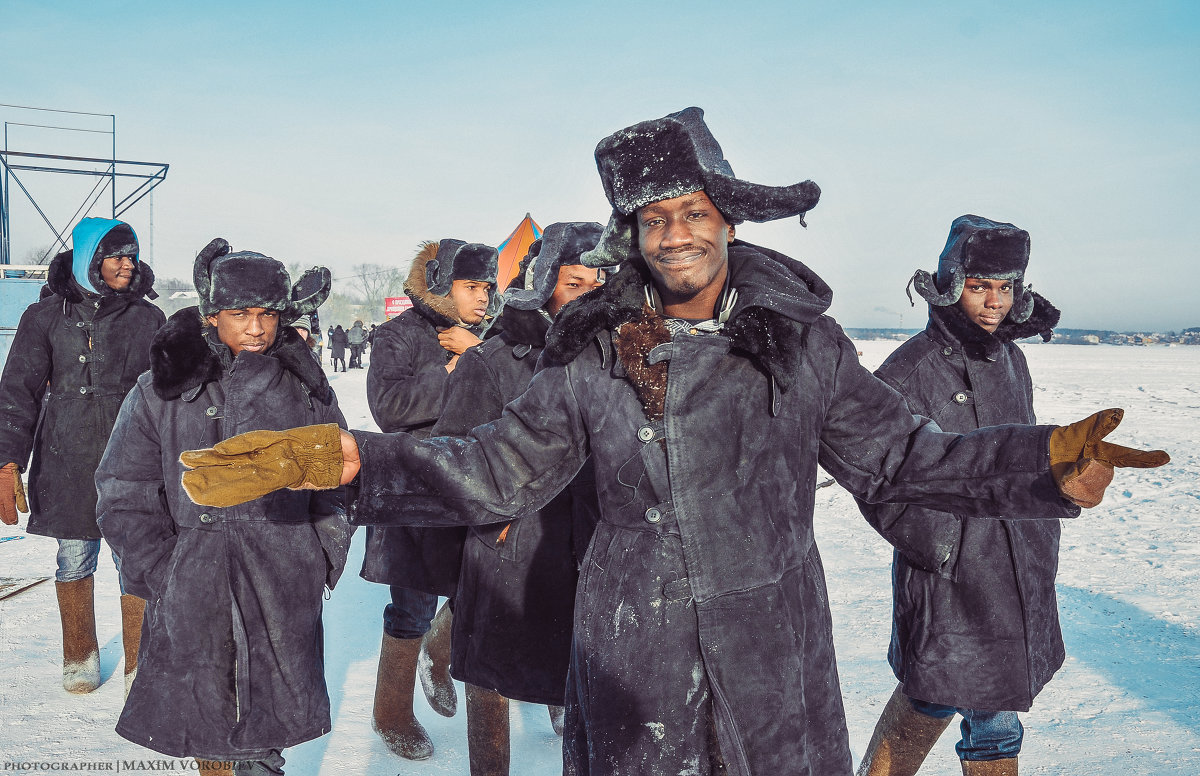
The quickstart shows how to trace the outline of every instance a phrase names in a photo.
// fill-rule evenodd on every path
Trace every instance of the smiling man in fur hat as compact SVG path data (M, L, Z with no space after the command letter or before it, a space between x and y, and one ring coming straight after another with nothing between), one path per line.
M900 682L881 716L860 771L865 776L912 776L956 713L961 714L962 739L956 747L966 775L1016 775L1023 730L1016 712L1026 710L1065 659L1054 588L1060 531L1058 520L994 520L965 517L917 506L859 503L869 522L895 546L893 577L893 628L888 658ZM934 419L943 430L965 433L991 424L1035 424L1032 384L1026 361L1015 340L1039 334L1048 341L1060 312L1025 284L1030 242L1028 233L1010 224L966 214L953 223L935 275L918 269L912 282L929 305L928 327L894 351L875 373L902 394L913 412Z
M141 664L116 728L121 736L163 754L209 761L205 774L281 774L281 750L330 732L330 712L323 671L322 591L333 587L344 566L350 535L341 491L282 491L230 509L199 508L180 490L180 453L200 438L215 443L245 431L277 430L316 422L345 426L337 401L320 367L291 323L316 310L329 293L330 275L326 268L310 269L294 286L282 262L255 252L234 252L219 238L198 254L193 273L201 305L177 311L153 339L150 370L141 376L123 404L96 476L100 529L121 560L121 576L130 590L148 600Z
M451 239L424 243L414 260L404 287L414 306L377 329L368 372L367 399L374 419L383 432L403 431L425 438L440 414L445 384L463 352L477 344L501 305L495 288L499 257L495 247ZM389 585L391 601L384 609L382 642L374 704L374 727L394 753L411 760L431 757L434 748L424 728L414 716L412 705L417 667L421 662L421 684L433 709L448 717L456 713L456 693L449 674L450 610L446 607L434 620L438 595L452 597L457 585L465 528L381 528L369 527L362 576L370 581Z
M577 569L596 522L598 508L594 473L589 463L562 492L535 514L513 522L498 514L493 523L471 527L465 543L456 594L451 645L453 676L466 684L466 711L471 776L506 776L509 772L509 699L550 706L552 720L561 725L570 649ZM435 436L466 434L474 427L501 417L505 405L522 393L532 379L551 322L565 305L603 284L605 272L579 263L581 254L595 246L602 230L599 223L550 223L530 248L516 280L505 291L505 305L494 330L499 332L479 347L465 351L447 385L443 411L432 431Z
M163 313L143 297L155 298L152 269L139 260L138 238L129 224L115 220L85 217L72 231L73 249L55 256L46 274L48 295L27 309L20 320L0 383L0 520L9 525L17 524L17 506L24 508L19 471L29 461L30 515L27 531L58 539L56 589L63 634L63 686L71 693L88 693L100 685L100 667L94 608L94 576L101 548L101 535L96 523L94 474L122 399L149 364L149 340L165 320ZM121 604L126 686L136 670L144 601L122 588Z
M852 764L834 657L828 598L811 522L818 463L850 491L871 502L914 503L967 515L1026 514L1069 518L1080 511L1058 488L1093 504L1113 471L1102 459L1156 466L1166 459L1097 442L1115 424L1111 413L1068 427L1004 426L959 437L910 412L899 394L859 365L853 345L826 313L832 292L809 267L780 253L734 239L735 221L799 216L815 205L819 191L811 181L785 187L759 186L735 178L697 108L620 130L598 144L596 158L614 212L596 250L583 254L583 264L626 264L606 285L562 310L549 332L539 372L501 417L463 436L421 440L406 434L343 434L341 478L321 481L318 471L295 472L260 487L333 486L358 478L357 521L431 525L447 520L447 502L517 517L546 504L575 476L589 455L595 467L601 517L579 575L566 709L564 755L578 774L807 774L848 776ZM294 430L315 440L275 454L261 446L230 459L223 448L189 453L185 487L204 504L240 498L233 469L260 455L292 463L309 457L328 431Z

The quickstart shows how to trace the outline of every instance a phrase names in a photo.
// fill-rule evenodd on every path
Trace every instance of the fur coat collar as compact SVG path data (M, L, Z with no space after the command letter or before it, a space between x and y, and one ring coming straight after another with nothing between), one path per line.
M151 345L151 371L154 391L163 400L173 400L194 389L221 378L228 367L229 351L224 345L212 347L198 307L188 307L174 313L156 334ZM297 377L311 395L325 405L332 400L332 390L320 366L292 326L282 326L273 346L264 353L279 360L285 369Z
M803 349L806 327L825 313L832 299L832 291L817 275L800 262L771 250L737 240L729 245L730 285L738 291L738 301L723 331L730 339L733 349L742 351L766 371L783 390L789 388ZM546 336L546 356L562 364L573 360L603 331L617 332L625 324L634 323L634 328L646 330L650 340L636 346L636 350L646 352L667 332L660 317L645 305L644 286L652 280L644 261L639 257L629 260L604 286L589 292L561 311Z
M1001 323L995 333L991 333L969 319L957 304L942 307L930 305L930 320L928 328L932 333L940 334L939 339L960 343L969 357L995 360L1004 346L1013 341L1039 335L1047 342L1051 340L1053 328L1059 323L1060 311L1041 295L1032 291L1033 310L1028 320L1016 324L1006 317Z

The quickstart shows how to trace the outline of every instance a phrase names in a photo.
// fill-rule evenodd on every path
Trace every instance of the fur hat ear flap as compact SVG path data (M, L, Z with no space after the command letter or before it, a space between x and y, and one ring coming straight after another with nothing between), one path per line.
M553 294L558 281L558 273L561 266L579 264L581 255L595 246L602 232L601 226L594 222L562 222L551 224L544 228L537 253L531 245L529 263L523 288L509 290L504 303L516 309L531 310L544 306Z
M142 295L151 300L157 299L159 295L153 288L155 277L153 270L146 262L138 261L135 266L132 290L135 295Z
M645 205L702 190L731 223L746 221L762 222L793 216L802 216L819 201L820 189L812 180L786 186L769 186L738 179L704 120L701 108L690 107L661 118L642 122L618 131L600 141L595 150L597 166L606 195L613 209L629 217Z
M586 266L596 268L610 267L622 264L637 250L633 235L634 215L627 216L614 209L610 218L603 230L595 247L583 253L580 257L580 263Z
M206 303L211 297L212 284L211 275L211 265L213 261L228 254L231 250L230 244L224 238L214 238L199 252L195 260L193 270L193 283L198 293L202 315L215 314L216 311L209 309Z
M426 286L430 289L440 286L438 276L440 265L439 259L433 258L425 265L425 274Z
M817 205L821 192L818 184L808 180L788 186L769 186L748 182L734 177L712 176L706 181L705 190L711 200L730 222L735 224L743 221L764 222L798 215L802 226L807 226L804 219L807 212Z
M327 299L331 289L331 273L328 268L318 266L305 271L299 280L293 285L291 292L290 315L294 316L293 320L310 314L316 311Z
M1007 317L1012 321L1019 324L1028 321L1033 312L1034 306L1034 299L1031 289L1025 286L1023 280L1019 278L1013 281L1013 305L1009 312Z
M425 286L428 292L436 296L444 296L449 293L453 280L453 272L456 252L467 243L456 239L442 239L437 243L436 254L431 258L426 258L424 251L418 254L416 262L424 261ZM412 279L410 271L410 283Z
M915 288L919 295L932 305L943 307L955 304L961 296L965 283L965 277L958 267L950 267L948 273L950 278L949 287L943 292L938 289L935 279L928 271L917 269L909 282Z

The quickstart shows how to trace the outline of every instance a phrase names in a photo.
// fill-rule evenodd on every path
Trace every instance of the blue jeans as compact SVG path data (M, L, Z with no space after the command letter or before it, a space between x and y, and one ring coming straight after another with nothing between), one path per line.
M985 761L1017 757L1021 749L1023 738L1023 729L1016 712L1008 711L991 712L967 709L926 702L909 698L913 708L920 713L942 720L957 713L962 716L961 728L962 738L955 747L960 760Z
M432 620L436 613L438 596L398 586L389 586L392 602L384 608L384 632L391 637L405 639L420 638L430 629Z
M57 582L72 582L91 576L97 570L101 540L75 539L58 539L57 568L55 578ZM120 579L120 562L115 552L111 553ZM123 583L120 590L124 594Z

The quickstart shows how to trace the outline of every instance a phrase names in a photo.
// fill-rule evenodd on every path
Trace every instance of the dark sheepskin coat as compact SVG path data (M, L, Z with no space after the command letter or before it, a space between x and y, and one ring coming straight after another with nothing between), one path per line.
M591 538L598 515L594 473L589 462L565 490L537 512L514 521L497 514L495 523L470 527L466 540L455 601L450 671L455 678L520 701L563 706L570 651L578 563ZM445 406L433 430L435 436L467 434L471 429L500 417L506 404L521 394L530 382L544 345L549 319L543 311L506 308L496 324L500 334L463 353L447 387Z
M967 709L1025 711L1065 659L1055 591L1060 526L1056 519L1015 519L1058 516L1047 512L1011 513L1012 520L971 518L917 506L860 504L869 522L896 547L893 569L894 612L889 660L908 697ZM1057 322L1058 311L1034 292L1032 317L1022 325L1005 321L993 335L973 322L956 306L932 308L927 329L901 345L875 373L902 394L912 412L934 419L944 430L963 433L994 424L1035 424L1032 384L1025 357L1013 340L1046 332Z
M138 670L116 728L121 736L162 754L217 760L251 760L320 736L330 731L330 711L323 670L322 599L325 586L332 588L344 566L350 538L342 491L281 490L238 506L222 509L195 505L182 489L179 455L251 430L279 430L322 422L346 426L334 396L318 364L293 328L281 326L276 344L264 354L245 352L232 359L211 328L202 329L197 307L176 312L154 339L152 370L141 376L123 405L96 476L101 531L119 557L126 591L147 599Z
M1059 495L1048 468L1049 427L1006 426L964 436L943 433L928 420L911 414L899 394L859 365L853 345L826 312L833 292L806 266L778 253L735 240L729 247L729 277L739 293L733 315L719 335L683 332L673 339L643 305L644 267L632 260L608 283L562 311L549 332L541 370L500 418L458 438L355 432L363 463L353 521L433 524L447 518L446 504L516 516L547 504L592 456L602 515L580 570L567 700L565 755L581 774L708 774L719 760L731 774L849 776L852 764L834 656L828 598L812 520L818 463L850 491L871 502L915 503L965 514L1036 514L1065 517L1079 512Z
M438 331L454 325L454 301L431 293L426 284L426 264L436 256L438 243L426 244L412 266L406 287L414 306L377 328L367 375L367 398L374 421L383 432L403 431L427 438L442 409L443 394L449 375L445 368L453 354L441 347L437 338ZM369 581L398 586L447 597L455 595L466 532L464 528L422 528L370 526L367 533L367 543L361 576Z
M28 532L63 539L99 539L93 478L123 398L149 365L150 341L165 319L163 312L142 297L152 292L153 271L139 262L130 290L121 293L84 291L72 277L72 251L59 254L49 265L46 290L51 293L27 308L20 321L0 381L0 465L11 461L28 470L30 518Z

